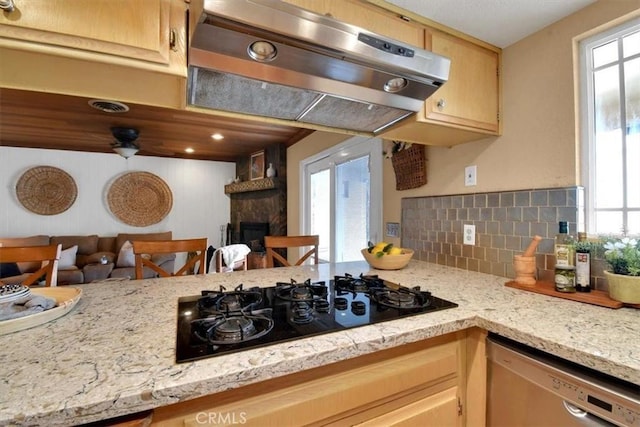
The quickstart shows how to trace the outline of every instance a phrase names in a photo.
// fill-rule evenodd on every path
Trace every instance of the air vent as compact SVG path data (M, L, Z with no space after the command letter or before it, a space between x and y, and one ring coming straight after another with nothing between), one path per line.
M89 101L88 104L92 107L101 111L109 113L123 113L129 111L129 107L122 103L116 101L102 100L98 100L94 99Z

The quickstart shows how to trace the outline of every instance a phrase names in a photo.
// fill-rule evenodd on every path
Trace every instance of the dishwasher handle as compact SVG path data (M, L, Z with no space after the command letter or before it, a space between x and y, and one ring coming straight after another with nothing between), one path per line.
M573 417L578 419L578 422L587 427L615 426L615 425L601 418L597 417L592 414L573 404L563 399L563 405L566 411Z

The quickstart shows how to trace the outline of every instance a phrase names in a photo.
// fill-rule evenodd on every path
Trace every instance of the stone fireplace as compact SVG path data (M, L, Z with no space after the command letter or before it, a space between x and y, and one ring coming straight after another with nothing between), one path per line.
M249 246L254 251L260 252L264 251L264 237L270 234L270 224L267 222L240 222L239 227L239 239L238 243L243 243Z
M271 235L287 235L287 225L286 205L287 201L286 186L286 147L282 144L266 147L264 160L265 168L271 163L276 171L276 177L249 180L250 155L239 159L236 163L236 175L240 178L240 182L225 186L225 193L230 196L230 229L227 235L231 243L246 243L252 240L262 240L261 244L264 245L263 237L265 232ZM242 231L241 224L246 224Z

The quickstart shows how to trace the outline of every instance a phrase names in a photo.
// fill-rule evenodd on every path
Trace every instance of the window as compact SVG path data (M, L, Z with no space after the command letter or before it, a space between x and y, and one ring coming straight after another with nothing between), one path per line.
M583 112L582 125L582 178L586 188L586 199L587 231L594 234L640 234L640 19L636 19L584 40L580 44L582 87L581 107Z

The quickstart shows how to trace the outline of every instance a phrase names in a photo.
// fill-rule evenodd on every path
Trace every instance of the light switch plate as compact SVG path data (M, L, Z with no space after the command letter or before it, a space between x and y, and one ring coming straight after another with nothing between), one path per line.
M386 225L386 236L389 237L400 237L400 225L399 223L391 222L387 222Z
M463 227L463 244L468 245L475 245L475 225L464 224Z

